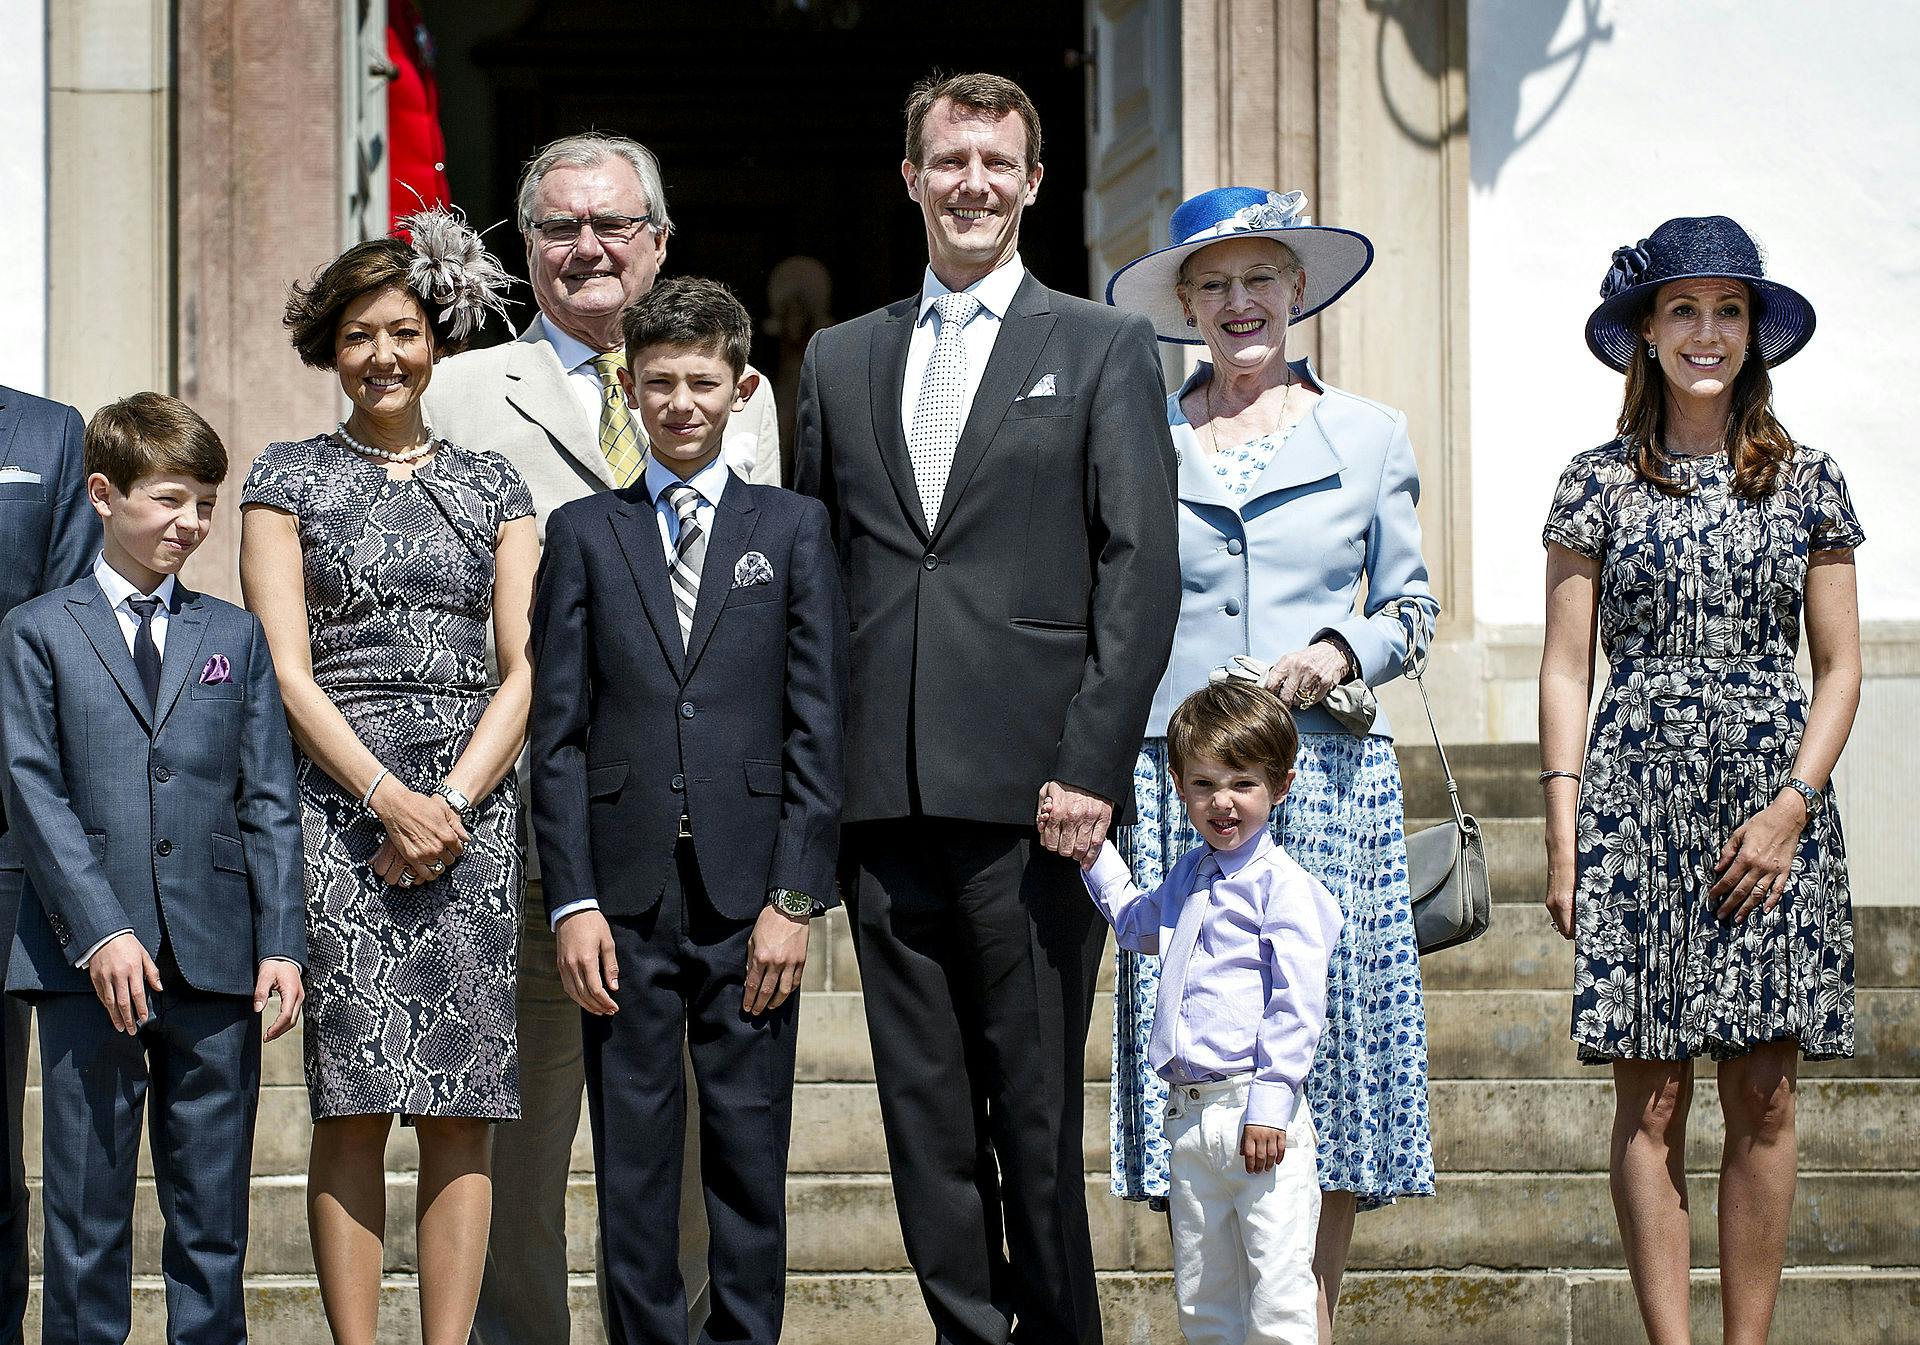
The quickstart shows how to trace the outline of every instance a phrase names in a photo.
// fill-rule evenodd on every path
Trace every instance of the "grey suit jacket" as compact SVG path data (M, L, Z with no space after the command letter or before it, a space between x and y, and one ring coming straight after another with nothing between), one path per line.
M0 843L0 917L17 904L19 916L6 988L24 993L91 992L90 980L74 961L114 931L131 928L152 954L159 950L162 922L181 972L194 988L209 993L251 995L260 961L271 956L306 963L301 834L292 744L264 632L254 615L219 599L177 588L178 606L169 623L156 710L151 711L120 625L97 582L89 577L17 607L0 626L0 780L13 826Z
M424 403L437 432L465 448L500 452L518 469L530 488L543 536L548 516L563 504L616 485L598 445L598 425L585 411L545 333L544 322L536 319L515 341L450 357L436 366ZM723 439L723 454L738 473L754 484L780 485L780 451L777 418L770 381L764 379L744 409L730 418ZM751 470L742 470L742 459L751 461Z

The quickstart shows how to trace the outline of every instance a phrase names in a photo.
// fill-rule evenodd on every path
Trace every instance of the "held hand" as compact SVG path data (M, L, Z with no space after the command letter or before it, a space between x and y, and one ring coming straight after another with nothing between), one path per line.
M388 832L387 842L373 860L374 873L389 884L408 886L424 883L442 875L463 853L469 836L458 815L441 796L413 792L389 775L382 780L372 799L372 808Z
M806 960L810 923L808 919L790 917L768 905L761 912L750 934L742 1005L749 1016L756 1016L779 1007L799 988Z
M1112 820L1114 805L1099 796L1056 781L1049 781L1040 792L1036 816L1036 825L1045 849L1071 859L1083 867L1091 865L1098 856Z
M1780 902L1807 817L1806 805L1797 792L1785 789L1771 804L1737 828L1727 840L1714 867L1718 877L1708 896L1723 899L1715 912L1722 921L1743 918L1757 907L1769 912Z
M1329 641L1312 643L1307 648L1283 655L1271 666L1266 685L1280 697L1291 711L1316 704L1344 679L1348 665L1344 654Z
M563 986L569 997L585 1011L601 1016L611 1016L619 1010L610 993L619 989L619 973L610 927L604 916L597 910L587 909L570 914L562 920L556 932L556 963Z
M127 932L115 936L95 951L89 960L87 970L97 996L108 1011L115 1030L133 1036L150 1016L146 994L148 987L157 992L163 989L157 967L136 935Z
M1543 903L1558 933L1565 939L1572 939L1574 932L1574 915L1576 876L1573 866L1557 867L1550 863L1546 895Z
M1284 1155L1286 1144L1286 1130L1256 1124L1246 1124L1243 1129L1242 1150L1246 1172L1252 1176L1270 1171L1278 1164Z
M300 969L290 962L276 958L264 960L260 965L253 1000L253 1010L257 1015L263 1011L269 998L278 995L279 1011L274 1021L264 1030L263 1041L270 1042L285 1034L296 1024L304 1003L304 988Z

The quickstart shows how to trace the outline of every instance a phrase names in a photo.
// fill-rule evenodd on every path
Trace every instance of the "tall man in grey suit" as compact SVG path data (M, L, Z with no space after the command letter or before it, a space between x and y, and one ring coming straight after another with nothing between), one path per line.
M628 406L617 379L625 359L619 314L653 286L666 257L671 224L657 160L644 146L624 137L590 133L561 139L541 149L524 169L516 200L538 314L515 341L449 358L436 368L425 406L436 431L467 448L502 452L527 480L542 533L552 512L571 500L634 483L644 473L646 457L639 415ZM565 1194L585 1086L580 1011L562 989L539 884L536 850L527 844L529 887L522 930L517 1001L523 1119L495 1129L493 1173L497 1188L516 1197L496 1202L473 1345L564 1345L569 1338ZM779 484L781 454L770 382L762 378L743 410L729 418L721 456L737 474L755 484ZM683 1192L683 1270L691 1287L704 1283L706 1255L697 1163L688 1162L689 1188Z
M1099 1342L1100 1326L1082 1174L1082 1059L1105 930L1074 870L1099 847L1129 784L1152 695L1171 648L1179 588L1172 447L1154 338L1144 320L1047 289L1022 267L1018 223L1042 181L1038 116L1018 85L988 74L924 82L909 99L905 183L924 216L930 261L919 295L818 334L803 364L796 427L796 486L829 506L853 623L842 878L852 916L898 1209L908 1251L942 1345Z
M84 575L99 547L99 522L85 499L81 417L74 408L0 386L0 620L19 603L70 583ZM0 1284L0 1345L16 1345L21 1339L28 1292L28 1201L22 1156L22 1122L30 1011L25 1001L0 995L0 1149ZM0 984L4 984L17 910L0 905ZM0 801L0 839L8 830L4 803Z

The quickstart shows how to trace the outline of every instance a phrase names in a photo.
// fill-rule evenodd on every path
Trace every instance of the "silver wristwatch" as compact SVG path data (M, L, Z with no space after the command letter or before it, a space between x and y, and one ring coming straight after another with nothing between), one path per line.
M1798 778L1789 778L1785 787L1792 789L1803 798L1809 820L1819 814L1825 806L1824 794Z
M807 894L792 889L776 888L769 891L768 902L784 915L797 920L812 917L815 904L812 897Z
M446 782L442 782L435 791L457 814L464 818L468 815L472 807L471 801L461 792Z

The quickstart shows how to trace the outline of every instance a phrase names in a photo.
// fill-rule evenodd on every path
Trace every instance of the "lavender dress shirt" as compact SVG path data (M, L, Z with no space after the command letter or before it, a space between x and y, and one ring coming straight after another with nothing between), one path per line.
M1110 841L1082 879L1124 948L1163 956L1148 1062L1174 1085L1252 1074L1245 1123L1284 1129L1290 1122L1324 1028L1328 959L1344 922L1338 904L1322 884L1299 866L1264 829L1232 852L1200 846L1183 857L1154 891L1142 893Z

